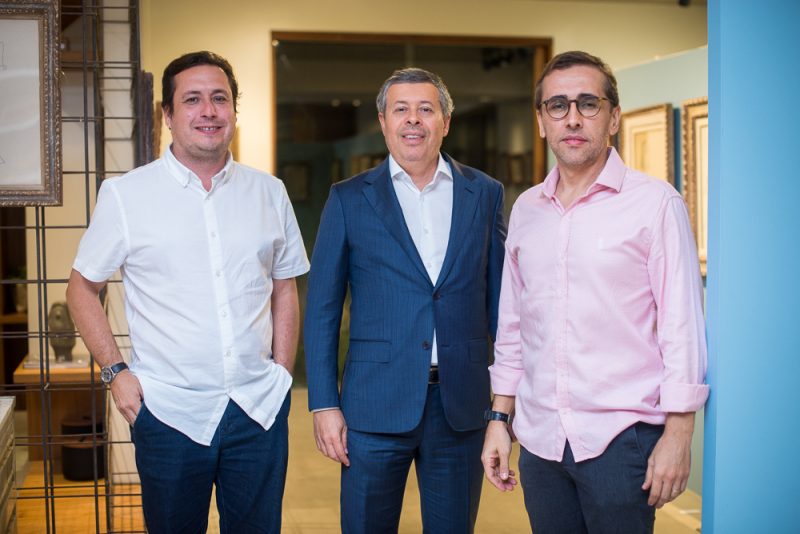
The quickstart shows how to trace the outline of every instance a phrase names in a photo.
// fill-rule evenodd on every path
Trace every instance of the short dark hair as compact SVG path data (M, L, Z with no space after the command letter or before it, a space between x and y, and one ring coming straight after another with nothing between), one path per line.
M237 82L230 64L226 59L212 52L206 51L198 51L185 54L175 59L165 68L162 79L162 108L170 115L173 111L173 103L175 88L175 76L180 73L193 67L207 65L219 67L225 74L229 83L232 95L234 110L236 113L236 106L239 95Z
M605 96L614 108L619 105L619 96L617 86L617 82L609 66L600 58L583 51L569 51L557 55L550 60L545 66L536 83L534 97L535 109L539 109L542 103L542 87L544 78L552 72L556 70L564 70L576 66L589 66L597 69L605 76L605 86L604 88Z
M419 68L405 68L403 69L395 70L392 74L383 84L376 99L376 104L378 112L384 114L386 110L386 100L388 91L391 86L395 84L408 83L429 83L435 86L439 93L439 100L442 111L445 117L450 117L454 109L453 101L445 84L439 76L429 71Z

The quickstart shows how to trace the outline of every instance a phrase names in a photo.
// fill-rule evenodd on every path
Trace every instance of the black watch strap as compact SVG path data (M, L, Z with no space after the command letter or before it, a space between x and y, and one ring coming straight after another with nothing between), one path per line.
M484 419L486 422L495 421L501 421L510 424L512 418L510 414L489 409L485 411L484 415Z

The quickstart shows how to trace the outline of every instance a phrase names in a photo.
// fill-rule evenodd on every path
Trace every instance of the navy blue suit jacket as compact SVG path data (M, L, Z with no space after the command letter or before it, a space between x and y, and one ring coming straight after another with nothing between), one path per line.
M309 391L309 409L341 407L348 427L359 431L379 433L402 433L414 429L421 419L426 399L433 333L436 328L441 395L447 420L453 429L461 431L484 427L483 413L489 404L489 338L495 336L506 227L503 215L503 185L482 172L460 164L445 155L454 175L452 221L447 251L438 280L432 284L408 230L390 177L388 159L377 167L332 186L322 217L313 253L304 326L304 340ZM351 293L349 346L339 393L337 359L342 312L348 287Z

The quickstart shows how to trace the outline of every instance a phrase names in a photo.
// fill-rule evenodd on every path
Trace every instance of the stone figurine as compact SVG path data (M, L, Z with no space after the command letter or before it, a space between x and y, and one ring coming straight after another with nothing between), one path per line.
M66 302L56 302L51 307L48 316L50 339L50 343L56 355L56 362L68 362L72 361L72 350L76 343L75 336L75 326L72 320Z

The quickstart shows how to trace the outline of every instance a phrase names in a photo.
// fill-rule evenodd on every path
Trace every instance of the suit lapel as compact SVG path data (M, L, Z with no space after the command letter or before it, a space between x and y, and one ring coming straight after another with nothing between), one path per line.
M389 174L388 157L384 162L368 174L365 180L364 194L389 232L397 241L425 280L430 283L430 279L408 229Z
M448 276L463 245L477 206L480 193L471 178L467 178L462 171L461 165L445 154L446 161L450 164L453 175L453 195L452 218L451 226L447 249L443 263L435 287L440 287Z

